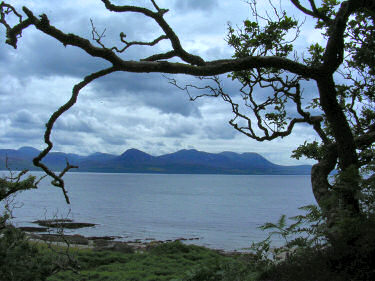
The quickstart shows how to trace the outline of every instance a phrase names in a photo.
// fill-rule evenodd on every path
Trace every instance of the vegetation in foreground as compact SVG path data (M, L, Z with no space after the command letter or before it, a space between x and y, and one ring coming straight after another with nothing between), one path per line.
M367 182L369 191L362 199L366 216L350 218L337 214L341 219L332 227L318 206L307 206L301 209L307 213L292 218L292 223L288 224L285 215L276 223L265 223L263 230L270 230L270 237L250 248L251 254L225 254L202 247L174 242L154 246L150 245L144 252L135 252L132 248L122 247L115 251L98 251L68 247L55 246L30 242L24 233L8 223L12 215L11 197L17 192L24 189L24 185L32 184L36 186L35 178L21 178L24 173L2 179L0 187L5 210L0 217L0 281L84 280L169 280L194 281L225 280L229 281L284 280L309 280L313 281L336 280L375 280L375 262L372 258L375 254L375 240L374 185L372 181ZM271 249L271 236L276 234L284 238L285 244L281 248Z
M294 217L295 222L288 224L284 215L277 223L267 223L262 228L272 230L271 234L281 235L285 240L285 244L279 248L270 248L270 237L250 248L251 253L224 253L193 245L186 245L178 241L156 245L150 245L143 251L137 251L129 247L123 247L115 251L98 251L91 249L70 248L30 242L24 233L10 225L1 229L0 248L0 280L4 281L81 280L142 280L208 281L212 280L239 281L283 280L288 281L312 280L318 281L375 280L375 262L372 258L375 254L375 238L374 217L360 222L343 222L344 228L349 228L345 223L351 224L351 230L363 238L356 241L347 241L345 234L341 239L327 240L327 227L317 206L307 206L307 215Z
M70 248L68 253L65 247L30 242L22 232L11 225L3 232L4 236L0 240L0 276L2 281L8 281L73 280L111 280L115 281L124 280L185 280L253 280L251 267L246 266L246 255L225 255L216 251L193 245L185 245L180 242L171 242L151 247L143 252L137 252L127 249L123 252L113 251L96 251L89 249Z
M250 247L250 253L225 254L202 247L184 245L180 241L147 247L144 252L137 252L132 248L124 246L114 251L95 251L91 249L80 249L72 247L68 244L64 247L51 245L47 243L40 244L30 241L24 233L10 224L8 219L12 217L12 197L26 186L31 184L36 187L38 181L32 177L21 178L27 173L22 172L0 180L0 201L5 204L5 211L0 217L0 281L88 280L159 280L204 281L216 280L233 281L259 281L263 280L308 281L356 281L375 280L375 262L372 258L375 254L375 222L374 201L375 185L371 178L362 182L367 185L368 192L361 197L362 206L365 211L363 216L351 218L338 213L336 223L332 226L322 210L317 206L308 206L301 208L306 214L293 217L289 225L284 215L275 223L266 223L262 228L270 231L270 236L265 240ZM271 235L278 235L284 238L285 244L278 248L271 248Z
M78 275L71 271L64 271L47 279L48 280L138 280L197 280L196 277L200 278L199 280L232 280L225 276L225 272L212 274L215 269L227 264L240 264L240 260L234 257L228 257L211 250L201 247L190 245L185 245L180 242L171 242L156 246L144 252L134 253L124 253L109 251L95 251L88 249L77 251L76 257L81 269Z
M65 258L56 253L57 248L53 251L45 245L31 244L25 241L11 245L4 243L7 239L1 238L1 259L0 272L1 280L5 281L74 280L133 280L169 280L192 281L221 280L245 281L266 280L341 280L374 280L374 262L370 260L374 250L373 232L369 234L370 240L364 242L361 247L344 248L328 247L323 250L316 247L302 247L278 260L269 258L264 254L271 254L265 243L260 251L254 254L223 255L213 250L197 246L185 245L180 242L172 242L156 246L142 253L126 253L110 251L94 251L90 249L71 249L71 254L77 263L70 270L67 262L63 268L56 265Z

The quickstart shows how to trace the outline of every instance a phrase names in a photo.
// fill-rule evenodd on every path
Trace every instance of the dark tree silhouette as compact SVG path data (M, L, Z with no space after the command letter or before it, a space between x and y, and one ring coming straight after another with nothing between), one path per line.
M307 17L312 17L326 39L326 46L312 45L307 48L308 57L298 57L292 41L286 39L291 33L298 37L298 32L303 26L287 15L286 11L275 8L270 0L274 16L261 16L256 9L254 0L249 3L253 9L253 19L244 21L243 27L236 30L230 26L227 41L234 49L234 58L209 61L188 52L182 46L178 36L163 17L169 10L161 8L152 0L153 9L128 5L118 6L107 0L102 0L104 8L115 13L136 13L152 20L160 27L161 35L147 42L135 41L126 41L124 33L118 35L123 48L108 47L101 40L103 35L98 32L93 24L91 40L61 30L55 27L46 14L35 16L29 8L23 6L22 13L9 4L0 2L0 22L6 29L6 43L16 48L23 32L31 26L63 44L77 47L90 55L107 61L111 66L88 75L73 88L71 99L53 114L47 124L44 138L47 146L34 160L34 164L42 169L54 179L53 183L62 189L69 203L62 177L72 167L68 162L66 169L60 174L53 173L41 162L53 146L50 136L55 121L75 103L81 89L96 79L117 72L184 74L211 79L215 85L202 87L210 92L202 95L219 96L231 104L234 118L229 122L235 129L258 141L271 140L289 135L298 123L308 124L316 131L321 141L301 145L294 153L295 158L304 156L318 160L312 169L311 178L314 195L322 210L333 219L340 210L351 216L361 215L363 211L360 199L364 186L370 186L361 179L361 172L372 170L374 161L373 146L375 139L374 88L375 38L374 34L375 0L322 0L319 5L313 0L303 1L291 0L295 7ZM171 48L169 52L155 54L139 60L126 60L121 56L128 48L144 45L152 47L164 40L170 41ZM244 101L245 108L250 109L250 113L241 112L241 108L221 86L218 75L227 73L243 85L240 91ZM308 80L316 82L316 97L306 102L309 97L303 95L303 83ZM260 102L256 92L259 87L270 90L271 94ZM335 168L340 172L334 184L329 182L329 175ZM296 115L290 113L286 103L293 103ZM9 23L9 16L15 16L18 21L14 26ZM188 91L198 86L188 85L182 88ZM170 81L177 86L176 81Z

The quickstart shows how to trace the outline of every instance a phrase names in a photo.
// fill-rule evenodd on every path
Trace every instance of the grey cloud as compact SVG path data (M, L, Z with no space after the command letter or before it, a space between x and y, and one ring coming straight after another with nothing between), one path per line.
M28 44L27 48L23 48L20 52L22 56L17 64L15 68L11 67L13 74L18 74L18 77L36 76L43 77L48 76L63 75L82 78L92 72L108 67L109 64L100 59L89 56L84 52L74 47L64 47L55 40L50 38L42 38L39 40L34 40ZM16 73L21 71L22 73ZM21 66L21 70L19 68Z
M216 46L211 48L210 48L204 52L204 57L208 59L206 60L215 60L227 58L231 58L231 55L233 55L233 52L231 52L226 49L224 50L223 48Z
M168 148L166 144L164 142L160 141L146 141L144 145L144 150L149 152L151 155L156 156L160 154L160 152L162 152L161 154L164 154L165 149Z
M58 130L66 131L71 132L81 132L90 133L95 132L95 128L94 130L92 123L91 125L87 120L83 119L79 119L78 115L70 114L66 116L64 116L57 121L54 127Z
M54 39L33 30L28 30L24 37L20 39L20 48L14 51L10 46L5 47L6 58L12 57L12 64L8 66L7 60L0 59L0 67L8 67L8 72L12 75L24 79L30 76L44 77L57 75L83 78L86 74L108 67L107 63L100 59L91 57L75 47L65 47ZM100 91L101 95L107 95L112 97L125 94L136 97L141 104L159 109L162 113L178 113L184 116L200 116L199 108L193 103L189 103L187 98L180 91L168 84L166 80L159 74L143 74L117 73L99 80L95 83L96 91ZM153 35L158 28L155 24L142 17L130 17L113 13L108 17L94 17L94 22L99 31L107 28L105 40L112 45L114 40L118 41L118 35L122 30L126 33L131 40L142 40ZM50 14L51 23L59 27L63 25L62 30L73 31L81 35L91 36L90 32L89 15L80 15L74 10L64 7L57 13L47 8L45 13ZM133 58L144 56L155 47L149 48L131 49L125 56ZM190 7L212 7L217 1L203 1L206 5L199 2L187 4ZM136 38L139 33L134 26L142 26L142 34L145 38ZM71 20L66 20L68 16ZM123 30L124 27L129 30Z
M78 146L83 145L85 144L84 139L88 137L87 134L79 134L79 137L77 137L77 135L73 133L72 134L65 132L60 131L56 131L56 136L54 142L55 149L56 148L63 146L71 146L69 145Z
M182 147L183 145L182 141L178 139L176 139L173 144L175 147Z
M191 116L189 115L200 116L199 109L195 103L191 103L183 92L170 85L162 75L158 74L134 74L120 72L96 81L93 85L95 93L93 97L97 99L104 98L108 98L113 100L118 103L121 96L132 97L141 104L155 108L165 113L178 113L184 116ZM65 75L83 77L94 68L99 69L105 66L95 65L95 60L91 61L85 59L85 55L80 55L81 51L74 51L72 57L78 59L74 62L70 63L52 51L47 50L44 54L44 60L40 57L29 54L30 58L26 65L23 64L22 67L14 66L16 69L11 74L22 79L27 78L27 72L31 75L47 76L50 75ZM6 63L0 63L5 68ZM46 48L50 50L57 50L52 48Z
M207 138L214 140L222 139L227 140L234 139L238 133L238 132L233 129L227 122L223 122L219 121L221 122L213 125L208 125L203 128L204 134Z
M23 109L18 111L11 117L11 126L14 127L23 128L38 127L42 127L42 123L40 119L34 114L33 114L27 110Z
M164 142L160 141L152 142L154 141L146 141L146 145L148 145L152 147L154 146L161 147L165 147L166 145Z
M0 40L0 48L2 51L0 53L0 62L7 63L9 63L10 59L10 57L7 51L6 52L6 48L8 48L8 44L7 46L4 42L4 40ZM3 33L3 31L4 30L0 29L0 33ZM3 37L0 38L3 39Z
M163 113L177 113L182 115L186 117L190 116L194 116L198 117L201 116L199 109L194 103L188 101L183 95L179 95L174 93L169 93L167 97L163 96L155 98L154 97L148 98L150 97L145 96L143 100L144 104L156 108L160 109Z
M7 66L8 70L19 76L43 76L64 75L78 77L82 78L92 72L108 67L110 63L98 58L92 57L76 47L69 46L65 47L55 39L45 35L40 32L30 28L24 32L24 36L19 39L19 45L17 51L2 42L0 46L3 47L0 56L0 65L7 62L8 58L12 58L12 64ZM52 24L56 26L66 33L72 32L91 40L91 32L90 17L94 16L94 23L97 27L98 31L107 30L103 40L108 47L116 46L122 47L119 38L119 32L125 32L130 40L145 40L150 41L154 36L155 31L157 27L143 17L132 17L127 14L116 15L112 13L110 17L100 16L97 14L91 15L90 11L83 13L76 9L56 9L51 10L59 13L51 13L50 19ZM148 55L147 53L156 47L148 48L136 48L129 48L125 54L126 58L137 59ZM135 26L142 26L142 32L133 27ZM105 11L104 7L98 7L99 11ZM138 35L143 34L143 38ZM22 69L18 69L21 65Z
M43 135L43 131L41 130L31 128L27 129L14 128L10 129L6 132L6 133L1 136L1 139L6 139L11 143L25 143L32 142L36 140L40 141L41 140Z
M104 121L109 124L121 124L121 127L125 128L129 128L140 125L149 126L153 126L153 123L149 116L144 116L140 114L138 115L140 116L129 116L123 117L125 116L118 116L112 115L110 116L106 113L103 114L108 116L98 115L98 120ZM109 119L111 120L106 120L107 117L111 118ZM124 108L124 110L128 110L126 109Z
M161 74L141 74L135 73L117 72L119 73L114 73L100 79L95 82L98 91L101 96L106 95L110 97L113 97L117 95L121 95L124 93L121 91L126 91L127 93L152 92L152 93L168 91L172 88Z
M158 109L164 113L177 113L186 116L200 116L200 112L197 103L190 102L186 94L182 91L169 84L163 76L159 74L145 74L123 73L117 73L102 79L96 83L97 90L96 98L107 98L119 101L121 96L131 98L126 100L128 102L135 99L138 104L149 106Z
M190 10L201 10L206 11L213 8L218 6L218 0L203 0L205 1L199 0L184 0L186 1L177 0L175 3L174 7L178 10L181 10L187 12Z
M168 124L163 135L164 137L175 138L180 138L188 135L192 135L196 134L198 130L198 126L196 124L189 122L183 122L179 121L181 122L171 123L173 124Z
M100 137L104 142L104 143L112 145L125 145L128 143L127 139L129 139L129 136L119 134L113 135L109 135L105 133L103 135L102 133Z

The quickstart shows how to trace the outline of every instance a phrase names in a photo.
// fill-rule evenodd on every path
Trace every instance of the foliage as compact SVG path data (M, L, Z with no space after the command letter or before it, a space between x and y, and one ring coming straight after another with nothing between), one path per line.
M252 260L247 258L249 257L244 254L241 257L233 258L224 262L220 262L216 261L212 263L197 267L195 267L187 272L182 280L183 281L214 281L218 280L227 281L245 281L256 280L260 274L256 269L251 262Z
M261 279L294 280L363 280L374 280L375 274L374 268L375 264L371 257L375 254L375 245L373 221L362 222L352 221L350 225L345 226L346 231L354 231L359 238L353 243L344 237L336 238L323 248L311 246L307 247L299 247L278 262L272 262L266 271L263 272Z
M268 222L258 228L264 231L268 231L268 237L264 240L257 243L253 243L250 249L255 253L257 260L269 264L271 260L276 261L280 261L290 254L305 248L323 249L327 244L326 235L325 236L326 227L324 219L320 210L317 206L313 205L308 205L300 208L300 210L307 212L303 215L299 215L288 219L292 221L289 225L285 215L282 215L276 223L272 223ZM271 238L276 235L283 238L284 246L271 248Z
M25 178L25 175L29 172L26 170L22 171L18 173L15 173L9 170L9 176L0 177L0 201L2 201L6 200L9 196L19 192L22 191L32 189L36 189L38 184L41 180L43 177L37 180L35 176L29 175Z
M18 192L29 189L36 188L35 177L29 176L25 179L21 178L28 172L24 171L16 175L10 171L10 175L7 177L0 177L0 201L4 209L0 217L0 272L1 280L18 280L45 280L46 277L51 274L52 270L51 263L47 262L48 258L41 255L36 247L28 243L28 241L24 233L14 227L9 223L9 219L12 218L12 208L13 198Z
M9 168L9 176L0 177L0 202L4 208L3 212L0 216L0 276L2 281L33 281L46 280L47 277L52 275L64 268L70 268L74 269L75 264L69 253L69 249L65 249L63 252L59 252L54 246L50 245L43 247L38 246L36 243L32 243L25 233L13 226L10 221L13 217L13 209L16 205L15 200L17 193L27 190L36 188L42 177L37 180L35 176L30 175L24 178L28 171L24 171L17 173L13 173Z
M332 235L333 228L329 227L320 209L314 204L300 208L305 214L290 218L292 222L288 225L285 215L281 216L277 223L267 223L260 227L264 230L272 230L267 239L258 243L253 243L251 249L255 255L253 267L257 268L259 280L286 280L291 281L312 280L363 280L374 280L375 274L375 263L371 257L375 254L375 219L373 215L360 219L341 216L341 222L335 226L341 228L336 230L335 235ZM275 235L281 236L286 243L281 247L271 248L271 237Z
M293 151L292 157L299 159L303 157L317 161L312 170L312 185L315 198L331 231L329 235L339 235L340 231L345 231L342 221L348 219L360 220L371 212L374 195L373 184L374 166L375 118L375 98L374 5L363 1L342 1L334 0L320 1L319 6L313 1L309 1L310 7L304 5L299 1L291 0L292 4L304 14L315 19L316 27L326 40L323 44L313 43L305 49L307 53L298 54L293 45L303 27L298 21L289 17L283 9L270 2L270 12L261 13L256 1L249 1L254 20L244 20L242 28L235 29L229 25L228 44L234 48L234 58L241 58L251 56L274 56L300 62L309 68L311 72L318 71L323 75L319 77L309 77L281 67L258 67L233 72L227 76L241 83L241 93L245 107L241 106L219 87L215 94L233 105L232 109L235 116L230 122L237 130L256 140L262 141L290 135L296 123L305 123L313 128L319 138L311 142L306 141ZM282 236L293 229L283 229L285 221L281 220L276 224L265 225L277 229ZM316 81L318 89L308 88L309 93L303 93L303 88L307 89L310 78ZM329 177L332 172L338 172L334 179Z
M156 280L222 280L220 279L199 279L202 278L214 278L211 276L219 276L217 269L229 268L231 263L239 264L235 258L222 255L213 250L193 245L185 245L180 242L171 242L155 246L144 252L132 253L123 253L106 251L80 250L77 253L77 257L81 270L78 275L70 271L64 271L47 279L50 280L117 280ZM232 272L240 268L236 266L232 266Z
M42 246L30 240L23 231L16 228L7 221L12 215L6 211L4 215L0 216L1 225L0 230L0 276L2 281L40 281L45 280L50 276L63 269L71 268L76 271L77 265L71 255L71 251L68 247L61 250L60 247L47 244Z
M30 243L24 233L10 225L9 225L1 231L0 246L0 272L1 280L8 281L33 281L46 280L47 277L54 273L55 269L55 265L51 261L57 258L50 252L43 252L35 245Z

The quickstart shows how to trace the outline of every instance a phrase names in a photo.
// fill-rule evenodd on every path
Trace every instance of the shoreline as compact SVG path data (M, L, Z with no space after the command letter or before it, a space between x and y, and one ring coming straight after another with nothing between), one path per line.
M118 236L85 236L81 234L74 234L56 233L56 231L52 231L48 226L41 226L46 222L53 223L52 229L56 229L56 223L73 223L72 220L65 219L63 220L54 220L34 221L33 223L39 224L39 227L21 226L17 228L24 232L31 242L50 244L64 247L65 246L74 247L82 249L91 249L95 251L115 251L128 253L131 252L144 252L154 247L167 243L179 242L189 245L193 245L211 250L224 255L234 255L244 253L249 253L248 249L238 249L228 250L208 247L203 245L198 245L193 243L183 243L188 242L197 241L202 238L196 237L191 237L189 238L181 237L174 239L159 240L151 237L142 239L135 239L124 241L124 237ZM88 226L84 226L80 227L80 225L86 225L89 223L80 223L74 222L74 228L84 228ZM59 229L64 230L64 227Z
M100 251L100 250L119 251L128 251L127 249L137 252L143 252L150 248L166 243L181 242L186 245L193 245L201 247L220 253L227 255L243 253L249 253L249 248L235 248L229 249L218 247L212 247L198 242L204 238L198 237L177 237L166 239L157 239L152 237L140 238L107 235L91 236L75 232L71 233L65 233L63 229L70 230L91 227L98 224L83 222L76 222L70 219L47 219L45 220L39 220L30 222L33 224L37 224L39 226L18 226L17 228L25 233L29 240L37 242L62 246L70 246L84 249L85 248Z
M39 220L31 222L39 226L21 226L17 228L24 232L25 232L28 238L32 241L57 244L63 246L68 246L72 245L81 248L90 248L94 250L115 250L119 247L121 249L125 247L131 248L136 251L144 250L144 249L166 243L175 242L196 241L201 239L198 237L193 237L189 238L181 237L175 239L159 240L150 237L143 239L135 239L128 241L123 241L124 237L118 236L85 236L81 234L68 234L64 233L64 229L77 229L95 226L97 224L82 222L75 222L70 219L48 219L44 220ZM212 249L216 251L229 252L224 250Z
M33 242L40 243L51 244L57 246L68 247L75 247L81 249L90 249L94 251L113 251L125 253L140 252L144 252L152 248L162 244L169 243L199 240L199 238L178 238L174 240L158 240L150 238L144 240L138 239L131 241L123 241L115 240L121 237L107 236L96 236L88 237L78 234L61 234L41 233L37 234L32 232L25 232L29 240ZM223 255L235 255L249 253L245 251L243 252L234 250L230 251L221 249L214 249L203 246L199 246L213 251Z

